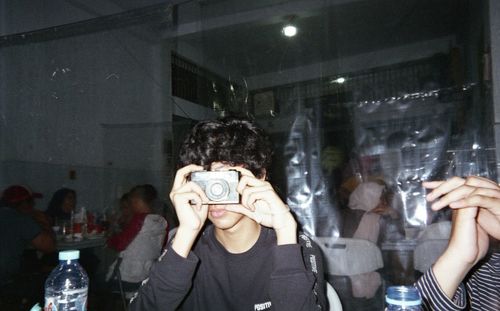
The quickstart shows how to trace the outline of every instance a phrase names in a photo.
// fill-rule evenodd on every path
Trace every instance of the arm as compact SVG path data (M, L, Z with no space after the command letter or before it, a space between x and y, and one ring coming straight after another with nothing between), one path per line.
M19 229L25 241L30 241L34 248L44 253L50 253L55 251L55 242L54 235L51 229L44 229L30 214L30 217L22 217L23 221L20 225Z
M41 211L37 210L33 210L29 213L35 222L36 222L40 225L42 229L48 232L52 232L52 229L53 221L51 218Z
M441 288L448 298L453 298L459 286L467 274L476 264L479 260L483 258L487 251L489 242L487 233L476 223L477 208L466 208L454 211L453 216L453 225L450 240L447 248L432 267L433 272L437 281Z
M172 190L170 193L170 198L173 204L179 219L179 225L174 239L172 243L172 248L176 253L182 257L187 258L188 255L208 216L208 205L201 203L209 201L204 192L197 184L187 180L192 172L203 170L203 167L195 165L189 165L182 168L177 171Z
M450 310L459 310L465 307L465 288L461 283L467 274L486 253L489 242L488 234L498 238L496 234L499 226L495 225L498 220L500 201L500 189L497 184L483 178L471 177L467 179L453 178L444 182L427 182L422 185L432 190L426 198L430 201L438 200L432 204L432 209L437 210L448 206L454 209L453 218L453 226L449 244L446 250L438 259L432 268L418 281L417 285L421 291L425 302L434 307L447 303L451 306Z
M192 280L199 260L193 253L189 253L188 258L180 257L170 246L164 254L161 256L159 261L153 265L149 277L140 288L138 294L131 301L129 308L132 311L145 311L160 310L164 311L175 310L179 307L191 288L192 284Z
M432 268L423 275L417 282L417 286L422 296L424 306L428 309L435 310L463 310L467 307L465 286L461 283L466 275L475 264L477 258L482 258L487 250L487 236L480 228L476 230L475 217L477 210L470 208L456 211L453 214L453 229L448 247L435 263Z
M55 243L54 239L53 234L44 230L42 230L31 242L34 248L44 253L50 253L55 251Z
M130 310L135 311L142 310L146 311L153 310L174 310L180 305L191 288L195 270L199 260L191 251L194 241L202 229L208 214L208 206L201 204L202 200L208 200L200 187L187 180L190 173L204 168L194 165L189 165L178 170L175 177L170 197L176 210L180 223L173 241L164 254L160 258L158 262L152 267L148 281L142 286L130 306Z
M140 231L143 225L145 217L148 215L146 214L136 214L124 229L124 230L110 237L107 242L108 246L118 251L122 251L126 249L129 244L130 244Z
M422 298L422 303L424 307L424 310L448 310L452 311L465 309L467 305L465 287L461 284L458 288L453 298L448 297L446 293L443 292L433 272L433 269L429 269L423 276L419 278L415 284Z

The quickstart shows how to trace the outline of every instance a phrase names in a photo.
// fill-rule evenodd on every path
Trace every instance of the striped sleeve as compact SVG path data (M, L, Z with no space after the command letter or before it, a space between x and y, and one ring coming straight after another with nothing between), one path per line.
M454 295L453 299L449 299L442 291L433 273L431 268L417 281L416 285L422 297L424 310L475 310L496 311L500 310L500 253L493 253L490 257L477 266L465 279L465 285L461 284Z
M423 310L464 310L466 306L466 295L464 286L461 283L453 299L448 298L439 285L431 268L418 280L416 285L422 297Z
M493 253L489 259L485 262L475 271L473 273L467 282L467 288L468 294L471 298L470 304L471 310L497 311L500 310L500 253Z

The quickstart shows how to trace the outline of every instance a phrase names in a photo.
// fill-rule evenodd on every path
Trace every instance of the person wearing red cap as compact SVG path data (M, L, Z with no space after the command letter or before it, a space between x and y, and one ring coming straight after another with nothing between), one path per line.
M35 249L45 253L49 253L55 251L55 240L47 221L42 212L34 209L34 199L41 197L41 194L32 192L29 188L19 185L13 185L3 191L0 201L0 298L8 296L17 288L25 288L26 282L20 284L19 274L21 269L21 262L23 253L27 246L32 245ZM31 281L27 283L35 283Z
M50 219L41 211L34 209L35 204L34 199L44 197L41 193L31 191L31 189L26 186L20 185L13 185L5 189L2 195L2 205L13 207L19 211L29 216L35 220L44 230L51 232L51 226Z

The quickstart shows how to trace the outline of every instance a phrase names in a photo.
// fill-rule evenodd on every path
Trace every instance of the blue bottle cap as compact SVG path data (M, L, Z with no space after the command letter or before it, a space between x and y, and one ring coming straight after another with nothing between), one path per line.
M413 286L392 286L387 289L387 293L385 299L388 304L406 307L416 306L421 305L421 298L419 293L417 289Z
M79 250L66 250L68 251L63 251L59 252L59 260L65 260L63 261L70 260L74 260L79 259Z

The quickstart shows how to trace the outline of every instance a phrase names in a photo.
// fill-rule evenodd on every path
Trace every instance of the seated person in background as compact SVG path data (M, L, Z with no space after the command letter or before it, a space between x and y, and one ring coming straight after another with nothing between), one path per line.
M108 274L108 278L115 272L115 268L119 269L121 279L124 283L125 291L135 290L147 276L153 261L157 259L161 253L162 247L165 240L168 227L166 220L160 215L153 214L151 206L154 201L155 197L148 186L141 185L135 187L125 196L121 198L127 201L127 204L122 204L122 212L124 212L124 219L123 229L119 232L109 238L107 243L109 247L119 252L120 262L116 262L111 266Z
M425 310L500 310L500 254L497 249L488 254L489 238L500 240L500 185L490 180L479 177L469 177L465 179L455 177L446 181L424 182L423 187L433 190L427 195L427 201L435 201L432 205L432 210L439 210L448 206L453 210L452 227L451 237L447 248L431 268L417 282L417 287L420 291Z
M75 190L70 189L66 188L61 188L54 193L48 205L47 210L44 212L50 217L52 225L61 225L60 221L70 221L72 212L75 210L76 204L76 194Z
M391 198L386 186L381 182L370 181L359 184L349 197L348 209L344 213L344 222L342 236L368 240L374 243L379 244L385 240L396 240L404 238L404 231L400 219L399 213L394 209L390 205Z
M77 198L76 191L68 188L61 188L52 195L45 213L50 221L51 226L71 226L71 221L72 213L75 211ZM90 248L80 250L80 257L79 261L91 278L93 278L98 268L100 259L92 252L94 251ZM59 263L58 254L55 252L43 256L42 261L45 269L49 271L53 269Z
M125 250L139 232L140 232L145 220L148 215L153 214L152 204L153 205L157 196L151 192L149 187L145 185L140 185L131 189L130 192L123 196L120 202L120 206L122 214L119 219L122 229L120 232L113 235L109 238L107 243L109 247L117 251L121 251Z
M129 191L128 193L123 194L119 200L117 208L114 208L107 212L105 217L109 220L108 227L109 225L108 232L110 237L122 231L130 221L133 215L130 204L129 197Z
M161 215L166 219L169 226L169 230L174 228L178 226L178 220L172 207L167 205L164 201L159 199L157 190L153 186L149 184L144 185L155 199L152 204L152 208L154 213Z
M390 197L386 190L386 186L381 182L368 181L359 184L349 197L349 210L345 210L344 217L343 232L342 236L344 237L368 240L376 244L380 244L384 240L395 240L403 237L403 229L399 220L399 215L394 209L390 207ZM382 283L381 275L377 272L363 273L365 274L354 275L350 277L351 281L353 297L360 298L373 298Z
M145 187L144 188L146 192L147 191L149 196L154 199L152 200L151 206L153 213L164 216L163 215L164 211L163 210L163 205L161 201L158 197L158 192L156 188L153 185L149 184L145 184L141 186Z
M138 295L131 301L130 310L209 310L326 310L326 304L321 255L310 239L303 235L297 236L297 224L288 207L279 197L266 179L272 155L271 145L264 132L249 121L233 118L227 118L217 121L203 121L197 124L183 143L180 152L180 168L176 174L170 196L177 213L180 224L171 244L153 267L148 280L139 290ZM207 204L208 199L200 185L190 181L191 173L202 170L219 171L236 170L240 172L237 190L241 196L240 204Z
M8 295L13 292L20 293L24 291L29 294L29 286L38 286L39 293L43 293L43 281L38 283L34 276L26 283L22 283L23 278L19 278L23 252L27 246L32 245L35 249L45 253L49 253L55 251L55 241L47 219L45 219L43 213L34 209L34 198L41 197L41 195L33 192L24 186L15 185L7 188L2 194L0 208L0 292L1 296Z

